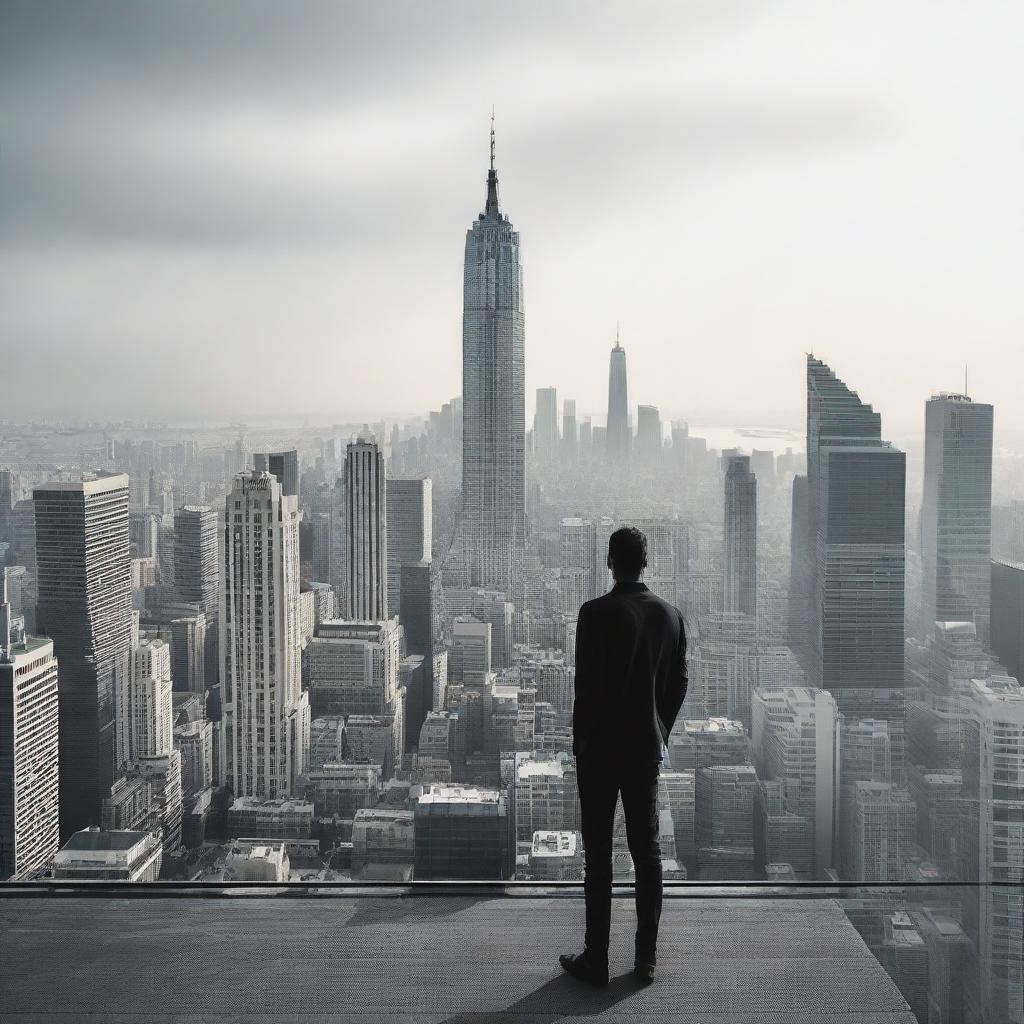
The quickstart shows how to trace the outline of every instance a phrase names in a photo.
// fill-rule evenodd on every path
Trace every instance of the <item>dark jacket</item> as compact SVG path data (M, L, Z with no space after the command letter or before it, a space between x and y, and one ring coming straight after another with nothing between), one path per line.
M681 611L651 592L643 583L617 583L608 594L581 605L577 622L575 693L573 716L573 754L599 757L623 768L648 766L661 760L663 746L678 715L687 690L686 635Z

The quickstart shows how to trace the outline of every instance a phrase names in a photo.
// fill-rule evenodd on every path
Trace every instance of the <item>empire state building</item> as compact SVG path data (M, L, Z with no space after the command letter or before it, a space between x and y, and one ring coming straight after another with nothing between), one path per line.
M524 319L518 234L499 208L497 175L494 163L494 129L492 116L489 168L485 208L467 231L464 266L463 345L463 433L462 498L464 550L471 585L503 590L514 601L521 590L525 534L524 447L525 443Z

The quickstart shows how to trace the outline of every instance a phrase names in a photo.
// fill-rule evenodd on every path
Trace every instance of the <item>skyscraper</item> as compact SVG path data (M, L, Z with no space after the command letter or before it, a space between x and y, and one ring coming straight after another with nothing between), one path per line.
M562 430L562 449L566 463L572 466L578 460L580 447L575 400L566 398L563 403Z
M525 540L525 487L524 482L525 412L524 315L518 234L499 208L497 175L494 164L494 131L492 119L490 160L485 209L467 232L464 265L463 356L462 528L471 584L502 590L515 600L520 597Z
M199 605L210 623L216 623L219 597L218 530L218 513L209 506L184 506L176 510L174 518L175 545L174 552L174 573L175 587L181 600Z
M258 471L268 471L277 478L282 487L283 494L288 495L299 496L299 463L297 450L292 449L287 451L272 453L254 453L254 468Z
M732 456L728 462L724 483L724 511L723 594L725 611L756 617L757 577L757 480L750 470L749 456Z
M615 345L611 351L609 369L609 383L606 443L609 462L620 467L628 464L631 445L631 433L629 421L626 357L625 350L620 343L617 328Z
M808 535L806 539L810 577L808 682L833 692L841 712L849 716L902 721L904 665L904 572L905 454L881 439L881 419L822 362L809 356L807 366Z
M753 695L751 738L759 779L781 781L784 811L810 819L813 824L813 866L819 878L826 867L834 866L840 799L839 717L834 698L825 691L803 687L786 687L772 690L756 690Z
M339 595L344 615L353 620L385 620L388 616L388 552L386 508L387 494L383 453L375 441L367 435L362 435L347 446L344 474L344 538L343 593Z
M46 867L59 847L58 669L51 639L27 637L17 628L11 636L11 608L6 591L6 571L0 567L0 880L27 876Z
M220 635L222 698L220 777L236 796L276 798L292 795L297 778L306 768L309 740L309 703L301 688L300 657L298 515L296 496L284 495L276 476L255 471L237 476L226 501L223 595Z
M659 411L656 406L646 405L639 405L637 411L637 425L636 448L638 457L650 462L658 457L662 450L662 428Z
M127 475L109 475L69 482L48 483L34 490L38 589L37 621L39 630L52 639L58 663L61 840L81 829L100 824L102 803L116 779L116 710L130 681L131 595L128 518L129 484Z
M924 484L921 514L922 604L921 637L929 636L936 621L974 621L979 642L988 648L990 637L990 621L993 406L973 402L967 395L942 393L926 402Z
M552 459L557 450L559 439L557 391L553 386L536 389L536 401L533 436L534 452L540 459Z
M388 607L392 614L398 614L401 606L400 589L403 566L429 562L432 556L432 480L428 478L389 478L386 482L387 571L388 587Z
M1021 823L1024 819L1024 693L1016 680L1006 676L971 681L964 696L963 773L961 839L962 863L958 877L966 881L1017 883L1003 887L985 887L964 893L964 927L976 947L979 973L978 997L984 1021L1024 1021L1024 960L1020 941L1024 931L1024 908L1019 887L1024 878L1020 855Z
M991 567L991 639L992 651L1009 673L1020 680L1024 675L1024 563L993 560Z

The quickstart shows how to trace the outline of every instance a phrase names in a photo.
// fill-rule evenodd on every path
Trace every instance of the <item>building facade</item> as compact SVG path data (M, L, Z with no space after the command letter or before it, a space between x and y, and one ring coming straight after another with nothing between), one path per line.
M284 494L275 475L255 471L237 476L226 502L223 580L220 639L222 694L219 778L239 797L281 798L290 795L307 764L310 722L308 696L301 691L300 656L298 514L296 497Z

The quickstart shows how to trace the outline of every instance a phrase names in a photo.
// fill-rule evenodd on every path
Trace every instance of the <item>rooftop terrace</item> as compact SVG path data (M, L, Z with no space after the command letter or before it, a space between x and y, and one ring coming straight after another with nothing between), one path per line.
M498 886L470 895L336 895L302 899L237 890L193 898L152 895L137 897L7 894L0 898L0 1002L5 1024L84 1021L91 1023L356 1021L362 1024L546 1024L582 1016L602 1021L722 1024L768 1022L913 1024L914 1018L900 994L833 899L667 897L664 911L658 981L640 989L631 977L632 899L616 898L612 942L612 982L606 990L589 989L559 971L557 954L578 949L583 927L583 903L577 892L508 896Z

